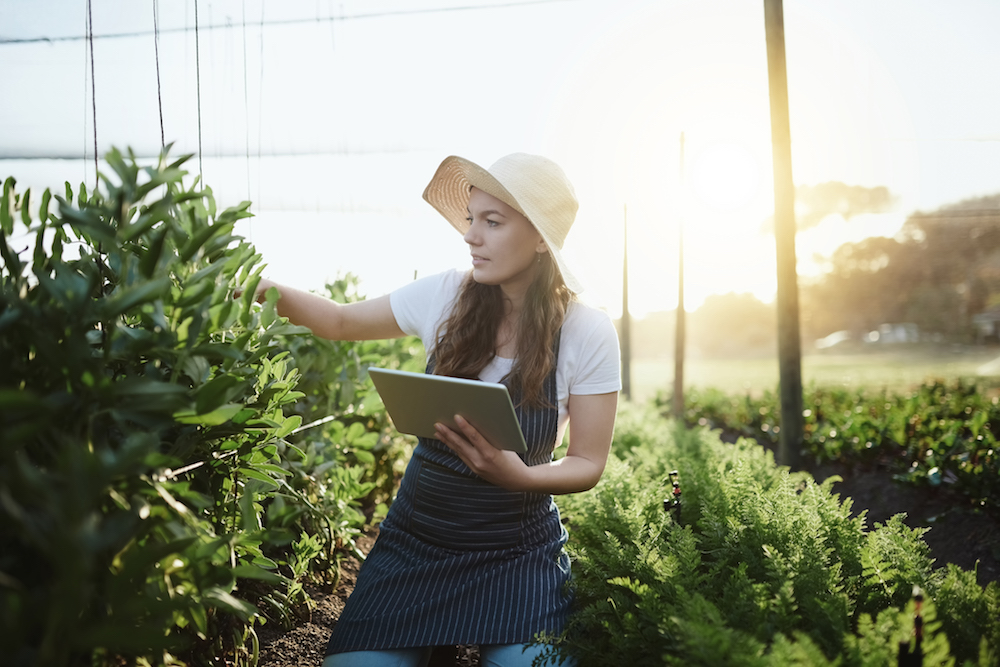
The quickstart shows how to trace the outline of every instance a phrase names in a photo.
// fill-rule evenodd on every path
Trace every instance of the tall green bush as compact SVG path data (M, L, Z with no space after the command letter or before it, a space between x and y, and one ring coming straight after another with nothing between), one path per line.
M6 179L0 211L0 531L0 655L11 665L119 664L121 659L149 664L213 664L227 654L236 665L255 662L254 606L248 601L249 582L284 588L289 580L263 552L269 536L262 526L264 503L289 474L277 451L302 420L285 412L301 394L293 389L299 375L273 338L303 332L277 317L272 298L262 309L252 303L252 289L261 271L259 254L233 234L234 223L248 215L248 203L218 211L210 189L183 185L185 157L172 161L164 153L156 166L140 167L134 158L110 151L101 191L89 192L82 184L75 198L68 183L62 196L18 194L13 177ZM241 299L231 298L234 284L250 285Z

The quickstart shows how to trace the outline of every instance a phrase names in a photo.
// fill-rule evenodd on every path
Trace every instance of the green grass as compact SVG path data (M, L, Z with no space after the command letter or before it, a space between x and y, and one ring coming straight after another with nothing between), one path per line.
M1000 363L983 368L1000 357L1000 348L983 346L901 345L893 348L860 349L808 354L803 357L802 372L804 385L886 388L892 391L906 391L931 378L940 379L973 378L1000 386ZM716 388L729 393L749 393L758 395L766 390L776 390L778 383L778 362L776 357L740 359L687 359L685 365L685 387ZM634 360L631 367L633 400L644 401L655 396L658 391L671 391L673 383L674 363L670 358L657 360Z

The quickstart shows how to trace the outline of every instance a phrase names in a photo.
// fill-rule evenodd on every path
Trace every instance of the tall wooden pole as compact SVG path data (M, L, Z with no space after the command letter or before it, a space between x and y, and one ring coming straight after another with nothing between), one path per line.
M623 238L624 242L623 257L623 280L621 333L622 375L622 392L626 400L631 400L631 321L628 298L628 245L627 222L627 204L623 211Z
M796 469L800 467L803 432L803 403L801 369L801 352L795 242L794 190L791 159L791 146L783 20L782 0L764 0L773 157L777 275L779 380L781 399L781 428L779 436L778 463Z
M672 413L679 425L684 425L684 361L686 341L686 315L684 297L684 256L683 229L686 197L685 192L685 161L684 157L685 141L684 132L680 136L679 189L678 242L678 299L675 322L675 368L673 394Z

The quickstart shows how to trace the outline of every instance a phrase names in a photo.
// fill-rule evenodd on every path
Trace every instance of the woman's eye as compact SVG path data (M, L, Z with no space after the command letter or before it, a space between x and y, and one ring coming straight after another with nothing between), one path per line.
M500 223L497 221L495 221L487 219L486 222L489 227L494 227L499 225Z

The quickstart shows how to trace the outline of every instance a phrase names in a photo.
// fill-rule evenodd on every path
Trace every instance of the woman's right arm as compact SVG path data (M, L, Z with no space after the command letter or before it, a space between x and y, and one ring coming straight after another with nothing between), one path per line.
M405 333L400 329L392 312L388 295L349 304L340 304L322 296L281 285L263 277L259 282L256 291L257 302L264 302L267 288L274 287L280 292L276 310L280 316L286 317L294 324L306 326L318 336L333 340L371 340L403 337Z

